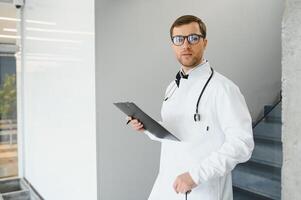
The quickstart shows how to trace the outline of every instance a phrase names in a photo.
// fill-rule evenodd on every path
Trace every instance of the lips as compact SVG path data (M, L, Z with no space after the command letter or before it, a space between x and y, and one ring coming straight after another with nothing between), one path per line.
M183 52L185 53L181 53L181 56L191 56L192 54L193 53Z
M181 54L181 56L191 56L193 54Z

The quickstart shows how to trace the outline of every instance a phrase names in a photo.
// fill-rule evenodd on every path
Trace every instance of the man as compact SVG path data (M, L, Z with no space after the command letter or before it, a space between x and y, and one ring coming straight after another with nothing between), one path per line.
M148 200L183 200L183 194L189 191L188 200L229 200L233 199L232 189L231 170L239 163L247 161L251 156L254 146L251 117L244 99L239 89L234 83L211 68L209 62L203 57L207 44L205 24L198 17L186 15L178 18L171 27L170 32L173 50L177 59L182 66L176 77L167 88L161 112L162 118L161 124L178 138L181 142L157 138L147 131L137 119L128 118L133 128L138 131L143 131L153 140L160 141L162 145L161 150L160 170Z

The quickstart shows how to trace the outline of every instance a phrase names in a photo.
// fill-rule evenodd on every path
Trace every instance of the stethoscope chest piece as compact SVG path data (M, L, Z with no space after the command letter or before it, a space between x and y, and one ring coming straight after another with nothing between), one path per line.
M201 121L201 115L199 113L195 113L194 116L194 121L197 122Z

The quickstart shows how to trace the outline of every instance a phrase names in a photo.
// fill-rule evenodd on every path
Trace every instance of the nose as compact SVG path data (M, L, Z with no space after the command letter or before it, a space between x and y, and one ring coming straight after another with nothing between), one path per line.
M183 45L182 43L182 48L185 49L191 48L190 47L190 43L188 42L188 38L185 38L184 41Z

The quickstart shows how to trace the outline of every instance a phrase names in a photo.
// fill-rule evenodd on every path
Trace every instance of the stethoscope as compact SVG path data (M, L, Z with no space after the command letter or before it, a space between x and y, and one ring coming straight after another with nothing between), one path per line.
M194 115L194 121L197 122L201 121L201 116L198 111L199 103L204 92L206 88L213 76L214 72L213 68L211 67L210 66L211 72L211 73L204 86L205 87L203 87L198 99L196 106L196 113ZM172 87L171 88L167 93L168 94L170 94L163 100L166 101L173 95L177 88L177 86L176 81Z

